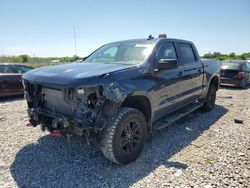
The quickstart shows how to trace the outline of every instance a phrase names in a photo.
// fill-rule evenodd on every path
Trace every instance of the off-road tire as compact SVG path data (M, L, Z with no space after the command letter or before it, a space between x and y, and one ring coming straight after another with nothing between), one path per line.
M201 108L203 111L208 112L212 110L214 106L216 98L216 93L217 89L215 84L211 83L209 87L209 89L203 105Z
M108 127L104 130L102 139L101 144L101 149L106 158L107 158L113 162L120 164L127 164L135 160L139 156L143 149L146 140L147 126L146 120L143 114L139 111L133 108L123 107L118 110L117 116L113 119L113 124ZM124 150L132 147L125 145L125 147L122 147L122 143L124 144L125 142L131 144L131 141L133 146L135 146L133 150L129 152ZM125 133L129 132L128 130L132 130L130 132L135 132L131 135L133 135L137 137L129 136L132 137L128 142L127 137ZM130 122L136 122L137 132L134 130L135 123L134 125ZM140 133L140 139L138 138ZM133 141L137 142L139 143L134 143Z

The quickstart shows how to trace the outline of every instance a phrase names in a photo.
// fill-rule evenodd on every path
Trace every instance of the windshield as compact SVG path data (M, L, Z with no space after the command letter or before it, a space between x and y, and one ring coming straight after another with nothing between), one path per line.
M84 62L85 63L92 63L123 64L133 64L131 65L143 63L142 62L148 57L151 52L153 48L153 44L152 43L138 42L115 42L117 43L113 43L105 45L99 49L87 58Z

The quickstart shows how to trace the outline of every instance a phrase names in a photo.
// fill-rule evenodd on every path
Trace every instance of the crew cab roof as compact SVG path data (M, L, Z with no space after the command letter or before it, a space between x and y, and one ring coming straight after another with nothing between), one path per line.
M190 41L180 39L170 38L153 38L151 39L143 38L141 39L134 39L124 40L112 42L110 43L122 42L126 43L127 42L132 42L145 43L149 43L147 44L153 43L151 44L156 43L160 41L164 41L162 40L166 41L175 42L180 42L194 44Z

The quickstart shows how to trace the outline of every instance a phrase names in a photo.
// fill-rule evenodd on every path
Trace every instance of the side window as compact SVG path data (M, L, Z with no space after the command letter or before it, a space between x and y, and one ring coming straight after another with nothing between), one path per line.
M247 71L247 67L246 63L243 63L242 65L242 69L243 71Z
M178 45L180 53L180 58L183 64L189 64L195 62L196 60L193 50L192 46L190 44L180 43Z
M247 71L250 71L250 63L246 63Z
M173 43L166 43L164 44L163 44L159 51L157 58L159 62L160 59L177 59L176 53L175 50Z
M13 73L13 71L10 65L0 65L0 73Z
M25 66L19 65L14 65L15 70L19 73L24 73L32 69L33 68Z

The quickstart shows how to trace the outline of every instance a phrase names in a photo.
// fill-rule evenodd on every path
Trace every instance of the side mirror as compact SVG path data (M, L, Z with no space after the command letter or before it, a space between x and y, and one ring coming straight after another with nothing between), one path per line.
M178 66L177 59L160 59L160 61L158 63L158 68L161 69L171 69L178 68L176 67Z

